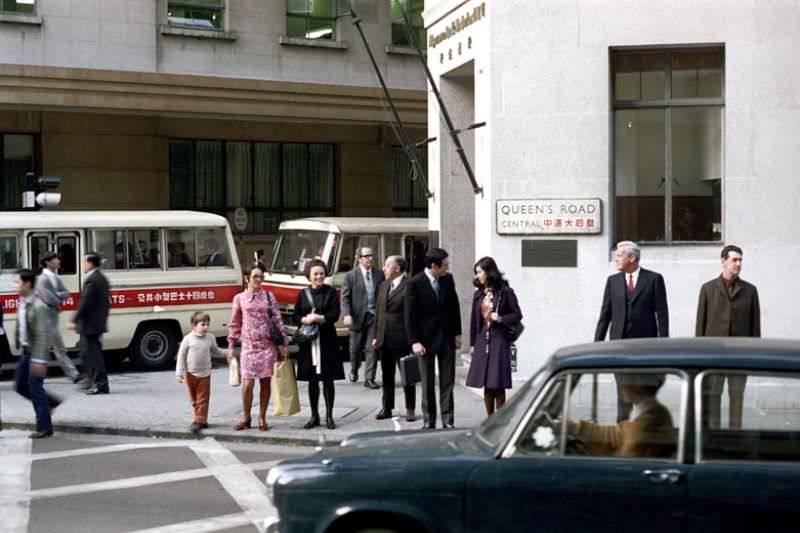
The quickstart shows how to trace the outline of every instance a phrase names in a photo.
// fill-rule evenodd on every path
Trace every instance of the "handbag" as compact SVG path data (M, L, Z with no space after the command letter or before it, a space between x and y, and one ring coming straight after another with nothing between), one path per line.
M270 322L270 340L276 347L283 346L285 342L283 334L281 330L278 326L273 317L271 308L272 300L269 292L267 291L268 306L267 311Z
M502 321L500 324L501 329L505 337L509 343L514 343L524 331L525 327L521 321L514 324L508 324ZM498 297L498 303L497 308L499 311L500 305L500 301Z
M293 336L293 342L296 344L301 344L310 342L316 339L319 334L319 326L315 323L310 324L303 324L297 328ZM313 306L313 300L309 289L304 289L304 293L308 299L312 306L312 313L316 310Z
M294 365L289 359L276 363L272 381L273 385L274 409L273 415L277 416L290 416L300 411L299 393L294 369Z
M412 386L421 381L421 378L419 366L419 359L415 354L410 354L399 359L401 380L403 386Z
M229 385L234 386L239 386L241 383L241 378L240 373L239 364L238 360L234 357L229 361L228 366L228 377Z

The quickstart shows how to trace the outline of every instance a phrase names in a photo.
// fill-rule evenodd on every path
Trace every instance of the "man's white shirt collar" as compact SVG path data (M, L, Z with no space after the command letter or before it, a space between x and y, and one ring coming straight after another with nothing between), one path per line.
M637 269L632 273L625 273L625 281L627 286L628 280L630 275L632 275L633 279L633 283L634 287L636 287L638 283L638 278L641 271L641 267L637 267Z
M391 283L391 291L394 291L399 285L402 281L403 277L402 275L393 279Z
M646 412L651 410L659 404L655 398L656 397L648 396L638 403L634 403L629 419L630 421L634 421L640 416Z

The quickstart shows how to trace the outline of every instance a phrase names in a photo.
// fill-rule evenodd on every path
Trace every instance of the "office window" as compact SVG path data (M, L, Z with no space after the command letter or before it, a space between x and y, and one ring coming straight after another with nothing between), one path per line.
M337 0L286 0L287 11L286 18L286 32L289 37L293 37L309 39L324 39L333 40L337 37L335 30L336 26Z
M224 17L225 0L169 0L167 18L169 25L195 29L212 30L224 30Z
M403 147L395 146L393 150L393 201L392 206L394 215L404 217L428 217L428 202L424 183L420 180L415 178L410 160ZM427 170L427 149L417 149L417 155L423 168Z
M402 16L401 5L405 10L411 23L413 29L413 33L419 46L424 49L426 48L426 33L424 26L422 15L424 8L424 0L390 0L391 36L391 44L399 46L413 46L413 43L409 40L403 15Z
M35 0L0 0L0 12L18 14L35 14L36 10L36 4Z
M714 48L700 50L618 51L612 53L614 136L614 209L615 239L663 243L720 241L722 237L721 213L722 153L724 109L724 49Z
M235 209L244 208L248 214L248 226L245 233L275 233L281 220L313 216L329 216L335 214L334 195L335 174L334 145L324 144L234 141L208 141L173 139L170 143L170 204L172 209L196 209L218 213L232 218Z
M34 163L34 140L33 135L21 134L6 134L0 136L0 152L2 152L2 166L0 170L0 208L7 209L22 208L22 194L25 183L25 173L30 172L35 172Z

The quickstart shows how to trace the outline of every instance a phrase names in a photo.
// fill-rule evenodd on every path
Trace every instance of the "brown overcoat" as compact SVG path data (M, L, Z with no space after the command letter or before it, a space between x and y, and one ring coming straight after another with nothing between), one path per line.
M701 288L698 303L696 323L696 336L722 336L760 337L760 308L757 287L743 280L738 279L730 296L721 276L705 283Z

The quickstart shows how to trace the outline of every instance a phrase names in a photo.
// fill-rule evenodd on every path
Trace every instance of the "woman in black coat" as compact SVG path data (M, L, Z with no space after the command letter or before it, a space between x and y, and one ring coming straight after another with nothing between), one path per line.
M338 343L335 326L340 314L340 306L338 296L335 289L323 283L327 274L325 262L315 258L306 265L306 275L310 283L310 289L300 291L294 309L294 321L297 326L315 323L319 326L319 336L313 341L299 344L297 380L308 381L309 400L312 415L303 428L310 429L320 425L318 406L319 398L319 381L323 383L323 392L326 409L326 427L331 430L336 428L333 418L333 410L335 394L334 380L345 379L343 365L338 356ZM309 301L308 292L310 292L313 302Z

